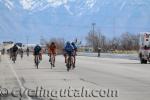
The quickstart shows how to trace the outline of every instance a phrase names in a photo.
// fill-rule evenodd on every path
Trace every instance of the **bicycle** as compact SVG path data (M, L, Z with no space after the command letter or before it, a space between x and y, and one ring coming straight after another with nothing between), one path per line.
M35 55L35 64L38 70L39 62L39 55Z
M73 60L71 55L69 55L67 61L67 72L68 70L68 73L71 68L73 64L73 61L71 60Z
M29 56L29 52L27 52L27 56Z
M17 54L15 53L13 53L11 58L12 58L13 63L17 62L16 61Z
M50 58L49 61L51 65L51 70L54 66L55 68L55 55L53 53L51 56L50 54Z
M20 54L21 60L23 57L23 53Z

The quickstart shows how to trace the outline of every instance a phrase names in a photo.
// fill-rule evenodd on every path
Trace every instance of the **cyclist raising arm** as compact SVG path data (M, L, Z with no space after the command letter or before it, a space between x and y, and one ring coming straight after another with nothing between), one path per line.
M71 43L74 48L73 57L74 58L73 61L73 68L75 68L76 61L76 57L77 53L76 55L77 49L77 47L75 43L73 42Z

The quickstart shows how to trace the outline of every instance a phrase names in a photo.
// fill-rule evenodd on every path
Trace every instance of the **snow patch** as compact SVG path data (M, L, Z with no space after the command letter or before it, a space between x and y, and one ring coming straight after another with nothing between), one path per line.
M66 5L64 5L64 6L69 13L70 15L74 15L74 13L70 10L70 6Z
M32 0L20 0L20 4L22 4L23 9L30 10L32 10L33 2Z
M86 3L86 5L90 8L88 9L94 8L92 7L96 4L96 0L87 0Z
M14 7L14 5L12 1L13 0L5 0L4 3L6 7L10 10Z
M68 1L69 0L47 0L47 1L51 7L56 7L66 4Z

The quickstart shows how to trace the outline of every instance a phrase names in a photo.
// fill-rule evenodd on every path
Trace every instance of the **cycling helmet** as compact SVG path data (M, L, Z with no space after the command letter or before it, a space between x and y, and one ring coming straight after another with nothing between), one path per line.
M73 42L70 44L75 45L75 43Z
M14 48L15 47L18 45L14 44Z
M67 41L66 44L69 45L71 44L70 41Z
M55 45L55 43L53 42L50 44Z

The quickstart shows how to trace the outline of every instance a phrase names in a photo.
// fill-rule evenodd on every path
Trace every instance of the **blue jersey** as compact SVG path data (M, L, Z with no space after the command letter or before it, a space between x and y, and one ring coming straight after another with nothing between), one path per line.
M74 51L74 47L70 44L71 45L66 45L65 48L64 48L66 52L73 52Z

